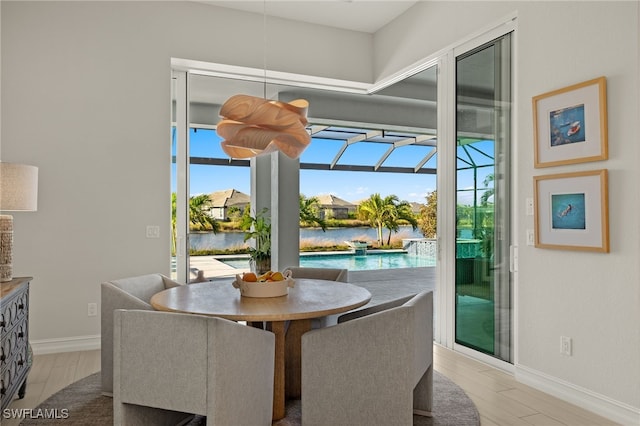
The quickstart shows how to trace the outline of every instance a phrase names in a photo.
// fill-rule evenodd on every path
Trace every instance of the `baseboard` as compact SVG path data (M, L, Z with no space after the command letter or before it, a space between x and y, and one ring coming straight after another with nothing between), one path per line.
M623 425L640 425L640 409L612 399L608 397L551 376L530 368L518 364L515 368L515 376L518 381L597 414Z
M68 352L94 350L100 349L101 343L101 335L94 335L92 336L81 336L53 339L31 340L30 341L34 355Z

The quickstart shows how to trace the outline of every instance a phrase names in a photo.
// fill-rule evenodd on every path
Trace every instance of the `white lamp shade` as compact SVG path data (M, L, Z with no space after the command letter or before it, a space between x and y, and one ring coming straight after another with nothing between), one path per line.
M38 178L38 168L34 166L21 164L9 163L0 163L0 211L37 211Z

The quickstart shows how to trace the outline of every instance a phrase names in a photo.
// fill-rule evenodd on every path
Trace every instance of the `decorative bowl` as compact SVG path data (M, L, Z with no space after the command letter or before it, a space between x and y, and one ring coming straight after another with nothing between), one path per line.
M284 280L278 281L254 282L243 281L241 275L236 275L236 279L233 281L232 286L240 290L241 296L247 297L262 298L278 297L287 295L289 286L290 287L294 288L295 282L291 277L287 276Z

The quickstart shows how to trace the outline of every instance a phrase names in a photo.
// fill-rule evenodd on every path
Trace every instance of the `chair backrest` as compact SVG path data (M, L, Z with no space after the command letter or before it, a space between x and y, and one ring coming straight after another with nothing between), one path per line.
M292 278L301 278L318 279L342 282L348 282L348 269L328 268L297 267L289 267L284 270L290 270L292 274Z
M161 274L156 273L150 274L114 280L107 282L121 289L125 292L134 296L147 303L148 303L153 295L168 288L180 285L180 284Z
M304 408L301 423L309 425L340 424L412 424L413 408L430 412L432 385L432 347L433 343L432 292L422 292L403 303L390 308L352 319L333 326L307 332L302 337L302 404Z
M139 309L154 310L149 303L152 296L161 291L181 284L170 279L164 275L155 273L103 282L101 286L101 363L102 391L103 395L111 395L113 391L113 311L117 309Z
M404 296L403 297L386 302L369 306L362 309L351 311L338 317L337 322L340 323L348 321L375 313L384 311L392 308L397 307L402 305L417 295L413 294L412 295Z
M208 416L208 424L270 424L272 410L275 339L273 333L242 325L225 319L188 314L139 310L115 310L114 318L114 418L123 419L122 404L129 404ZM247 410L248 401L253 405Z
M421 292L402 306L409 307L413 310L414 320L413 328L414 336L414 387L428 368L433 362L433 292Z
M381 314L395 310L409 308L412 312L413 323L405 325L412 331L414 356L413 355L414 367L413 377L415 386L425 372L433 362L433 292L424 291L416 295L407 296L400 298L359 311L351 312L343 315L338 318L338 323L341 323L366 317L370 315Z

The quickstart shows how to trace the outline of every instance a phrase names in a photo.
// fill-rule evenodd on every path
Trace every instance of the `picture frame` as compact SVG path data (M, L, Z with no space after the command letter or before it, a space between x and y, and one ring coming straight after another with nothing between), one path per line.
M534 167L538 168L585 162L604 160L608 159L608 143L606 77L599 77L594 79L556 90L533 97L534 149Z
M606 169L539 176L534 176L535 218L535 247L543 248L600 252L609 253L608 186L608 173Z

